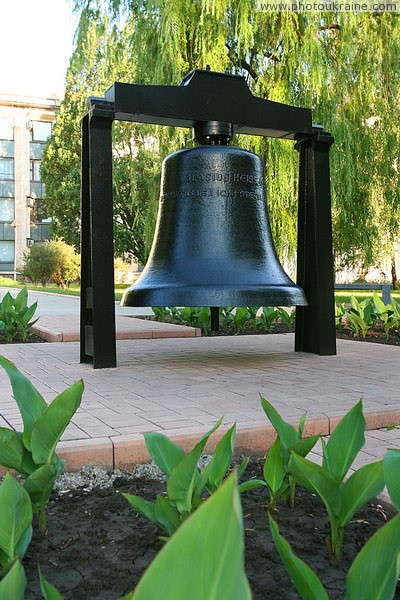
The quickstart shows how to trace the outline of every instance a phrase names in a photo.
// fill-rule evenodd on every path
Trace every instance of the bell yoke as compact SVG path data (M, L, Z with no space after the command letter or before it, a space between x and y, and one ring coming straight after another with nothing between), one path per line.
M108 305L108 322L106 335L108 350L104 350L104 319L102 341L96 332L101 314L105 316L101 283L108 272L108 284L112 285L109 255L105 255L107 234L112 236L112 220L111 124L113 119L191 127L197 146L174 152L163 160L158 214L153 243L147 264L138 281L124 292L122 304L128 306L211 306L214 327L218 327L218 306L298 306L295 349L324 354L335 354L333 271L329 169L329 148L334 139L320 127L311 126L311 110L288 106L254 97L242 77L206 71L195 71L185 78L180 86L144 86L115 83L106 93L105 99L90 98L88 112L83 120L82 195L82 270L81 361L94 363L94 367L115 365L115 325L114 306ZM278 259L271 234L265 189L263 161L255 153L230 145L234 133L249 134L296 139L300 157L297 272L297 285L288 277ZM105 272L96 267L98 259L109 261ZM107 249L112 257L112 237ZM311 325L309 308L313 313Z

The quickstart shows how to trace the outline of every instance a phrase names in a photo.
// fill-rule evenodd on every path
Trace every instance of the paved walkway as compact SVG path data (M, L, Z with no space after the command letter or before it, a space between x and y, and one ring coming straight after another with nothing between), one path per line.
M63 437L62 453L71 469L78 468L85 463L97 463L109 467L130 467L133 463L146 461L148 456L143 443L143 432L160 431L173 437L187 449L220 417L224 415L222 431L213 437L213 446L228 426L237 421L237 448L242 452L264 453L272 445L274 433L260 406L259 393L271 401L284 418L294 423L307 411L307 433L329 434L340 419L359 399L363 398L368 430L366 447L357 460L356 466L383 456L387 447L400 447L400 430L376 431L380 428L400 424L400 390L399 348L362 342L338 340L338 356L328 357L293 352L293 335L284 335L144 340L122 340L117 343L118 365L116 369L93 370L90 365L80 364L78 343L27 344L2 346L1 351L31 378L33 383L48 401L76 380L83 378L86 387L82 404ZM7 376L0 377L0 403L1 425L20 428L21 420L11 392Z
M192 337L201 336L201 329L141 319L116 314L116 333L117 339L147 339ZM37 335L49 342L68 342L79 341L80 337L80 324L78 315L51 315L49 316L41 316L31 329L32 333Z

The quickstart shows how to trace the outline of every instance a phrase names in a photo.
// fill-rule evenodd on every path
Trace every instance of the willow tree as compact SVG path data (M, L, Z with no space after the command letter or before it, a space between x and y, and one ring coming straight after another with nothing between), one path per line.
M75 47L67 77L66 95L45 160L44 169L48 202L55 217L54 227L69 240L66 229L73 222L76 236L78 217L78 189L79 117L84 111L85 97L102 94L115 81L145 84L177 84L192 69L210 66L212 70L243 75L254 95L277 101L312 108L314 121L321 124L334 135L336 142L331 151L334 218L334 246L338 263L371 265L381 257L382 252L392 252L399 236L398 146L399 142L400 25L396 15L364 13L255 13L253 0L91 0L76 0L76 9L81 12ZM132 252L143 260L148 251L153 229L157 192L156 175L164 155L192 142L186 130L117 124L114 143L122 149L115 157L116 236L118 249ZM278 252L288 260L293 257L296 245L297 180L297 155L291 142L252 137L239 137L235 143L258 153L265 161L267 193L273 233ZM69 215L64 220L63 203L67 195ZM158 141L143 155L149 139Z

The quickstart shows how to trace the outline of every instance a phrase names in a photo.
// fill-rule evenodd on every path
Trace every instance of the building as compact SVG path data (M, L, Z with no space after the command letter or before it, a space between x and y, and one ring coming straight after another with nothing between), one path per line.
M58 98L43 98L16 96L0 93L0 275L16 275L22 264L23 251L35 241L43 241L48 238L50 220L47 215L44 199L44 185L41 181L40 168L41 160L47 140L51 133L56 113L59 108L60 102Z

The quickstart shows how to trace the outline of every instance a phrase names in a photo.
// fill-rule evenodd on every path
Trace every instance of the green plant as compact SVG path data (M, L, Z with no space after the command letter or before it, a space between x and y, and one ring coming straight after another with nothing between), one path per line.
M276 547L282 560L285 565L293 583L298 591L303 600L330 600L319 578L309 566L293 553L289 543L280 535L279 528L277 524L269 513L269 522L271 534Z
M25 590L27 582L24 570L19 560L16 560L13 564L10 569L0 582L0 600L24 600L25 594Z
M345 303L340 303L342 304L335 304L335 325L338 330L343 330L345 327L343 320L346 314L346 307Z
M400 573L400 514L397 514L370 538L356 557L351 566L346 579L346 600L393 600ZM299 592L303 600L327 600L328 596L317 575L302 561L294 554L289 544L279 533L279 528L269 515L270 528L274 542L295 586ZM394 505L400 511L400 450L387 450L383 460L384 466L385 482Z
M14 299L8 291L4 296L0 304L0 329L4 330L6 342L11 343L19 334L23 341L27 341L29 334L29 329L38 319L32 320L37 307L37 302L27 307L28 293L26 287L23 287Z
M360 302L353 296L351 298L351 307L347 313L346 317L349 328L354 332L354 336L358 337L361 331L362 338L365 338L368 331L374 324L374 318L373 320L374 310L371 298L369 298Z
M263 474L264 480L255 479L246 481L240 485L240 491L246 491L261 486L267 486L270 494L270 501L267 508L272 509L274 506L278 497L283 497L289 500L290 507L294 506L296 480L290 471L288 465L292 450L301 456L305 456L309 453L321 436L317 435L307 438L302 438L306 419L306 415L303 415L300 420L298 430L288 423L284 421L276 410L265 398L261 397L261 403L265 413L277 433L277 438L268 453L264 465Z
M24 487L19 484L10 473L7 473L0 487L0 565L3 575L7 572L15 560L23 557L30 543L32 536L32 509L30 497Z
M233 321L233 316L234 307L220 307L220 317L221 325L222 323L225 327L229 327L232 325Z
M204 500L204 492L211 494L219 488L229 468L233 454L236 426L231 427L224 435L218 444L210 462L201 471L198 466L201 455L210 436L221 424L221 418L212 429L205 433L193 449L187 454L167 437L159 433L150 433L144 434L145 442L149 453L155 463L164 473L167 479L167 497L158 495L155 503L147 501L137 496L126 494L122 494L135 509L147 518L155 523L170 536L180 525ZM241 467L241 474L247 465L246 460Z
M152 307L152 310L154 314L156 322L157 321L164 321L170 316L170 312L169 307Z
M34 512L38 515L40 531L45 531L46 525L46 507L57 476L62 470L65 461L59 459L55 451L60 438L80 404L84 386L82 380L75 383L60 394L48 405L29 380L9 361L5 358L0 356L0 364L6 371L11 383L14 397L20 411L23 422L23 434L19 433L12 429L0 428L0 464L5 467L13 469L19 472L25 480L24 487L31 499Z
M21 273L25 279L36 284L40 282L44 288L51 280L57 268L57 263L58 259L57 254L57 249L51 245L49 241L35 243L27 250L23 253L23 268L21 269Z
M394 301L389 305L385 305L376 293L373 296L374 312L375 316L382 322L384 329L385 337L386 341L389 337L390 330L398 327L400 323L400 314L399 314L397 305Z
M273 325L277 322L279 318L279 314L276 308L272 307L263 307L261 313L258 318L257 326L262 329L269 333L272 329Z
M233 323L238 333L243 333L251 318L248 307L242 306L238 306L233 315Z
M384 486L383 465L382 461L374 462L363 467L354 473L344 483L344 479L356 456L364 444L365 421L362 408L361 400L345 416L336 427L326 444L322 439L323 457L323 463L322 467L309 461L292 451L288 467L299 483L319 496L326 506L331 526L331 535L329 541L329 548L331 560L335 563L340 564L342 559L344 529L355 513L359 509L372 498L381 492Z
M134 593L125 597L134 600L152 600L157 597L178 600L250 600L251 594L244 567L243 519L237 484L237 476L234 472L218 490L191 516L182 525L163 548L142 577Z
M295 324L296 316L296 310L294 309L288 311L284 308L278 306L277 311L279 316L283 322L287 325L290 330L293 330Z
M55 587L48 582L42 574L39 566L38 570L39 574L40 587L44 600L63 600L61 595Z
M76 253L74 246L69 245L61 239L56 239L48 242L51 247L55 249L57 258L54 272L52 275L52 279L58 287L64 288L65 286L69 287L72 282L79 280L80 276L80 255Z

